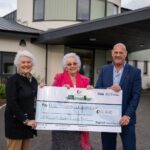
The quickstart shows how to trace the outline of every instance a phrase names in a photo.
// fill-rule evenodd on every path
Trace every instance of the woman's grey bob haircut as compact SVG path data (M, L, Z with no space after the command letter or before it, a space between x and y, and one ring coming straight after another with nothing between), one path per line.
M80 70L81 66L81 61L79 56L75 53L71 52L72 53L66 53L68 54L64 55L62 63L63 63L63 70L65 70L66 69L67 61L68 58L73 57L76 59L77 63L79 66L78 70Z
M20 58L23 57L27 57L31 58L31 62L33 67L35 63L35 59L31 52L30 52L27 50L22 50L18 51L16 55L14 60L14 64L17 68L18 71L18 66L20 63Z

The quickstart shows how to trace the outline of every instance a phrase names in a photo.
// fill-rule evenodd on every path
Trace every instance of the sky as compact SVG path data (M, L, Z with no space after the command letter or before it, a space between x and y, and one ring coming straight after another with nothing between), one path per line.
M131 9L136 9L148 6L150 6L150 0L122 0L122 7L128 8Z
M17 0L0 0L0 17L4 16L4 15L9 13L10 12L11 12L16 9L17 5ZM150 6L150 0L122 0L122 7L128 8L131 9L136 9L148 6Z
M5 16L3 15L7 14L12 11L16 9L17 5L17 0L0 0L0 17Z

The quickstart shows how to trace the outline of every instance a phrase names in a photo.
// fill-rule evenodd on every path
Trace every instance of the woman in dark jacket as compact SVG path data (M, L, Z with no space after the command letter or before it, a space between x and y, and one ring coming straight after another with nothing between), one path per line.
M32 54L28 51L24 50L18 52L15 58L14 63L17 68L17 73L10 77L7 82L6 87L6 95L7 103L5 111L5 133L7 145L7 150L28 150L29 146L29 142L35 132L34 128L36 127L36 123L34 119L35 114L34 109L34 104L37 93L37 82L35 78L30 73L34 64L34 58Z

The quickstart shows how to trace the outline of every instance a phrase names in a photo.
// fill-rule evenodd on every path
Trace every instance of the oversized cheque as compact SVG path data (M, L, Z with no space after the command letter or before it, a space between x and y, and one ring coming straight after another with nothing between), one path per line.
M122 91L117 93L109 89L106 90L102 89L95 89L89 90L82 88L72 88L68 90L64 87L58 87L47 86L38 89L37 101L36 106L36 113L37 129L42 130L62 130L85 131L95 131L99 132L103 131L108 132L121 132L121 128L119 124L119 121L121 117L122 101Z

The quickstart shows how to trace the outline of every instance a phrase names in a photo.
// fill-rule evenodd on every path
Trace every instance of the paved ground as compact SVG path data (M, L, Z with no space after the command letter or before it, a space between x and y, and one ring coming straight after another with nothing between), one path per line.
M150 150L150 94L146 92L142 95L139 107L137 113L138 118L137 119L137 150ZM30 150L52 150L51 147L51 132L49 131L41 131L43 132L38 132L38 137L35 137L32 141ZM4 109L3 107L0 111L0 150L5 150L5 146L4 131L4 121L3 117ZM91 133L90 135L93 147L93 150L101 150L101 146L100 135L99 133ZM117 150L122 150L122 144L121 146L120 136L118 139Z

